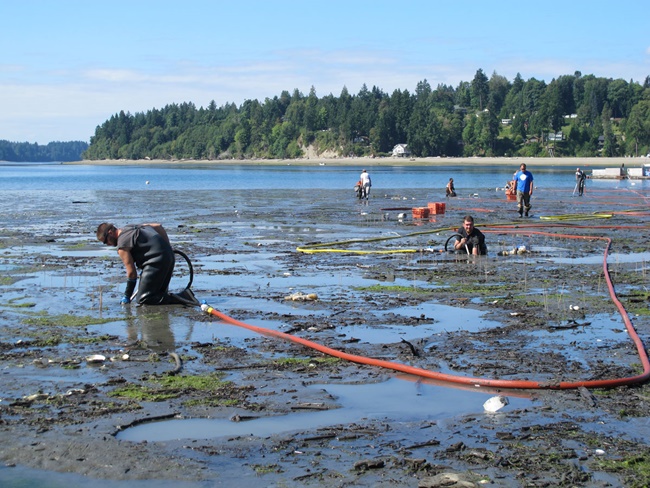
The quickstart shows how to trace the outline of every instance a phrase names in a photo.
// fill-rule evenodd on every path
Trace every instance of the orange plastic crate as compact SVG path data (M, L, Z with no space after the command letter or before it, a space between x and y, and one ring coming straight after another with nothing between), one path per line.
M413 218L428 218L430 213L430 209L427 207L415 207L417 208L412 208L412 214Z
M506 196L507 200L516 200L517 198L516 193L508 192L506 192Z
M429 204L428 202L428 207L431 214L444 214L446 209L446 205L445 203L431 202Z

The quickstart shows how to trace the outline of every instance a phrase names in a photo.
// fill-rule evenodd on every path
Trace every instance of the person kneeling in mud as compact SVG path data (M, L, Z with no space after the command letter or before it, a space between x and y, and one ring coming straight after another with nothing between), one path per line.
M474 227L474 220L472 216L468 215L464 217L463 226L458 229L454 249L458 251L466 250L467 253L473 255L487 255L487 247L485 243L485 237L483 233Z
M138 305L146 304L153 305L177 303L169 294L168 290L175 264L175 257L167 233L161 224L153 223L134 225L129 225L119 228L110 223L101 223L97 229L97 239L106 245L115 246L126 270L127 280L125 291L120 303L129 304L135 290L138 277L136 267L142 270L140 283L135 299Z
M355 194L358 199L362 199L363 197L363 185L360 179L356 184L354 188Z

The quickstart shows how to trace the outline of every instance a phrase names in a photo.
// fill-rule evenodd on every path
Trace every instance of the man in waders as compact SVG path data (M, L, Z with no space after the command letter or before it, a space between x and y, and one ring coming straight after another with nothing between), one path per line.
M456 241L454 245L455 250L459 251L466 250L468 254L475 255L487 255L487 247L485 241L485 237L483 233L474 227L474 220L472 216L468 215L464 217L463 227L459 228L457 232Z
M586 173L579 168L577 168L576 173L576 187L578 191L579 196L583 196L585 186L586 178Z
M140 283L135 300L138 305L146 304L155 305L171 303L179 303L169 295L168 290L175 264L175 257L167 233L161 224L153 223L134 225L129 225L119 228L110 223L101 223L97 229L97 239L106 245L118 247L118 253L126 269L127 279L124 295L121 300L121 304L129 304L135 290L138 277L136 267L142 270Z
M457 195L455 190L453 178L450 178L449 181L446 186L446 197L456 197Z
M525 210L525 216L528 217L531 206L530 199L533 193L533 175L526 168L526 164L522 163L519 171L515 173L513 180L517 193L517 201L519 216L522 217Z

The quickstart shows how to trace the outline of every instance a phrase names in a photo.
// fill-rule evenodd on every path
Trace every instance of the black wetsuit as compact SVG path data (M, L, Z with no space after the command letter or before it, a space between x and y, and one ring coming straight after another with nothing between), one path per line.
M460 227L457 232L461 237L456 237L457 242L461 240L462 238L466 238L467 240L466 244L471 255L474 247L478 247L478 255L487 255L487 247L485 243L485 237L483 233L476 228L474 228L469 236L467 234L464 227Z
M586 175L583 171L581 173L578 180L578 190L579 196L583 196L584 190L585 189Z
M137 267L142 270L136 300L137 304L161 304L173 302L168 293L168 289L173 273L175 262L174 252L169 242L152 227L143 225L127 225L121 229L117 242L117 248L129 251Z

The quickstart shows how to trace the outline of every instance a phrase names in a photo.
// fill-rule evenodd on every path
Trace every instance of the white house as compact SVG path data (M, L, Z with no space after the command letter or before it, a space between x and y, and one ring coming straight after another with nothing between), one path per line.
M407 157L411 154L407 144L399 144L395 145L392 151L392 156L395 157Z

